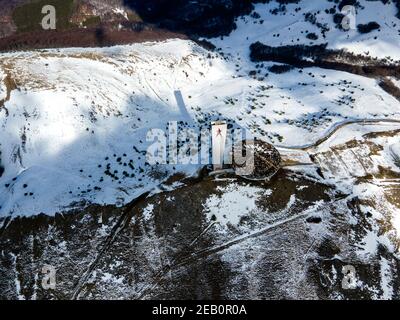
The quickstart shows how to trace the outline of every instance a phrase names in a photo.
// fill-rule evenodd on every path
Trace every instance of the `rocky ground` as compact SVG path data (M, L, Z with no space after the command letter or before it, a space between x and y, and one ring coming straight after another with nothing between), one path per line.
M232 176L202 178L188 181L176 190L145 196L122 208L93 206L85 210L52 217L42 215L4 221L0 236L2 249L0 271L1 298L46 299L238 299L398 299L400 294L399 261L396 253L397 235L391 231L396 223L393 208L399 209L398 188L399 174L384 162L384 151L377 142L399 136L399 131L377 131L359 138L329 147L313 153L314 163L282 170L271 181L263 183L251 183ZM41 269L47 264L56 269L56 288L43 291ZM355 287L345 287L345 267L351 265L355 271ZM365 191L368 185L376 186L374 194ZM346 187L364 191L346 193ZM354 186L349 181L358 180Z

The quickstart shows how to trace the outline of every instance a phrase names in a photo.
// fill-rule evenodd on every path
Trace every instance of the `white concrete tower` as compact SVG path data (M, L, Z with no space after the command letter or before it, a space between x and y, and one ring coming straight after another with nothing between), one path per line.
M212 130L212 162L214 166L214 171L221 170L223 167L224 155L226 142L227 132L227 123L224 121L217 121L215 122L211 122Z

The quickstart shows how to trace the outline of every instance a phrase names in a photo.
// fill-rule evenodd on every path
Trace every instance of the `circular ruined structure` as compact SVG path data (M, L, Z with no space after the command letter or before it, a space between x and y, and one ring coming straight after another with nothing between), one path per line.
M265 180L269 179L277 173L281 167L282 160L279 152L274 146L266 142L256 139L252 140L243 140L241 146L235 147L232 167L237 175L243 177L244 179L256 181Z

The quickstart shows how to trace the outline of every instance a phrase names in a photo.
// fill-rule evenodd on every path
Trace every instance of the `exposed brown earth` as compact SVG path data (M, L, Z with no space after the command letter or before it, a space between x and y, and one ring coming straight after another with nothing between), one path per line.
M141 31L133 31L123 30L119 31L108 28L89 28L87 29L77 29L62 31L45 31L17 34L4 38L0 39L0 51L28 50L35 49L57 48L68 47L102 47L150 41L161 41L172 38L187 39L185 35L155 28L147 28Z
M6 89L6 96L4 99L0 100L0 111L3 107L5 110L7 115L8 115L8 111L4 106L5 102L6 102L10 99L11 91L16 89L17 87L16 83L15 82L12 78L10 74L7 74L4 80L4 82Z

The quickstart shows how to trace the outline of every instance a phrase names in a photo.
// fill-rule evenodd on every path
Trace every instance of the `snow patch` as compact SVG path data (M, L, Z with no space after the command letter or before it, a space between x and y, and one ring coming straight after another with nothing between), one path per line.
M381 286L383 293L381 299L386 300L391 300L393 297L394 292L393 289L393 276L391 267L389 262L386 258L382 257L381 256L380 264Z
M145 220L149 220L152 216L153 211L154 209L154 205L152 204L148 204L143 210L143 216Z
M272 193L272 191L249 186L240 186L237 184L230 184L225 187L218 187L216 191L223 193L220 195L213 195L207 199L204 205L204 209L209 220L216 216L216 220L223 225L231 224L235 226L239 224L241 217L248 215L255 211L257 207L256 202L258 195L263 192Z

